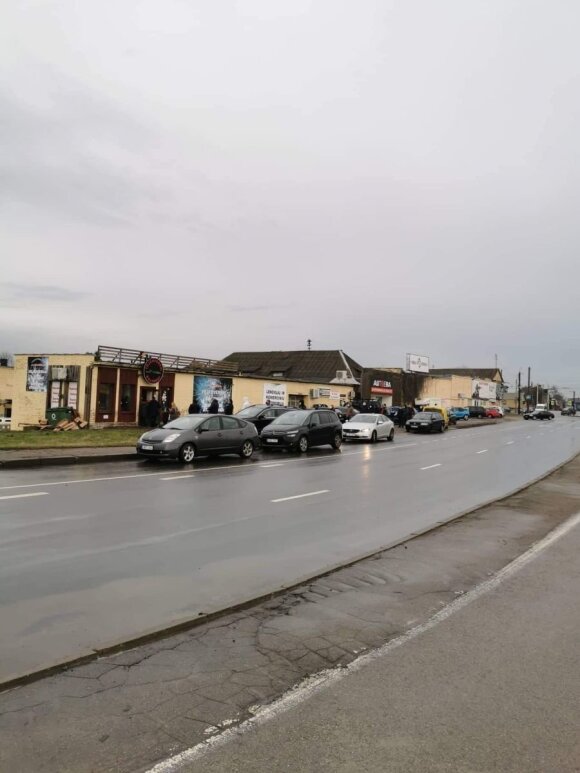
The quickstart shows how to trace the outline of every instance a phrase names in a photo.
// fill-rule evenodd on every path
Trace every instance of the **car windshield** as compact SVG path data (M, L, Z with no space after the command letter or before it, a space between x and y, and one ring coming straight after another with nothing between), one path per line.
M201 416L185 416L179 418L164 425L163 426L164 429L179 430L183 431L193 429L203 421L205 417Z
M239 411L236 414L237 417L245 419L253 418L259 415L263 411L266 406L262 405L257 405L255 406L250 406Z
M299 410L286 412L272 421L271 426L274 424L278 425L282 424L289 425L294 425L302 423L302 422L306 416L305 411Z
M361 415L359 414L350 421L358 423L376 423L377 415L367 414Z
M420 420L431 420L432 416L436 415L432 412L420 412L413 418Z

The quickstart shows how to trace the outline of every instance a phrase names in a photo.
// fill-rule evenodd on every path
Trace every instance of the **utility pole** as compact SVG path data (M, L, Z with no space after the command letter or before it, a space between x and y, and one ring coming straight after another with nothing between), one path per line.
M495 359L495 368L497 371L498 367L498 355L496 354L494 355Z
M309 352L311 350L311 346L312 342L310 338L307 341L307 348Z
M527 391L526 398L526 409L529 410L529 399L531 395L530 396L531 380L531 367L528 367Z
M519 371L518 374L517 400L517 412L519 416L521 413L521 371Z

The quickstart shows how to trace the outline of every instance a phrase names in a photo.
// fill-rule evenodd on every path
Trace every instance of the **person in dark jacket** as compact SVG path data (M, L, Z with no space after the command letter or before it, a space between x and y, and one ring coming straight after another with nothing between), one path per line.
M217 414L219 411L219 405L218 400L216 398L212 399L212 400L208 409L208 413L213 414Z
M190 405L188 409L188 413L191 415L192 414L197 414L201 413L201 411L199 403L198 403L197 399L194 399L192 403Z
M232 401L228 400L225 404L224 409L224 413L227 415L232 415L234 411L234 406Z
M159 422L160 412L160 405L158 401L155 396L147 403L146 413L149 427L154 427L158 426Z

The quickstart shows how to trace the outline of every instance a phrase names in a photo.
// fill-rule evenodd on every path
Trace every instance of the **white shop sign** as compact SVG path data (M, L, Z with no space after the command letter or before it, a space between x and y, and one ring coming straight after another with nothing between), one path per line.
M272 405L277 405L282 406L286 405L287 399L286 384L265 383L263 390L263 402Z

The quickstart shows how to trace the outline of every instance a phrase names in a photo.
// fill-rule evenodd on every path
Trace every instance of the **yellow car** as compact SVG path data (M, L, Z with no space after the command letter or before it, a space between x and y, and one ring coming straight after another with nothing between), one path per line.
M442 406L424 406L422 409L423 412L434 412L439 414L443 417L445 429L448 429L449 425L449 414L446 408Z

